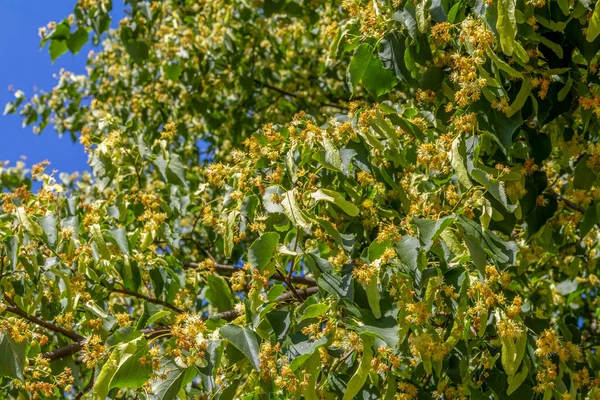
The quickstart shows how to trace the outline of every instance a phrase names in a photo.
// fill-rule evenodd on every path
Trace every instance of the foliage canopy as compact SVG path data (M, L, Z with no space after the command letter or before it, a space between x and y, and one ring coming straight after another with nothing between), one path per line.
M600 5L584 0L344 0L128 1L128 16L111 30L111 0L79 0L72 15L39 31L53 61L68 51L76 54L90 39L99 51L89 53L86 76L63 71L53 91L28 96L19 90L4 113L16 113L38 133L50 125L84 144L92 171L72 176L50 172L46 165L2 167L3 210L0 220L0 386L5 398L72 398L365 399L600 399L600 355L598 258L600 210L600 85L597 63L600 46Z

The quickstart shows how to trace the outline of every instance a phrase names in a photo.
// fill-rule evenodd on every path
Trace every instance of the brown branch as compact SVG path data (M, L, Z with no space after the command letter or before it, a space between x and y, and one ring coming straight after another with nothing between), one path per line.
M43 357L51 361L67 357L75 354L81 350L83 346L83 337L80 341L43 354ZM147 340L151 340L171 332L172 326L159 326L155 327L142 329L141 331L145 336ZM231 310L229 311L222 312L212 316L203 316L202 319L206 320L210 318L225 319L223 320L232 321L241 315L236 310ZM317 293L319 289L318 287L310 287L305 289L298 289L297 292L302 299L304 300L310 296ZM279 296L275 301L278 302L283 302L294 299L294 295L290 291Z
M296 291L300 297L304 300L309 297L315 294L319 291L319 288L315 286L316 287L311 287L304 289L297 289ZM275 301L278 302L283 302L289 300L293 298L293 294L288 292L279 296Z
M547 194L554 198L558 201L562 201L567 207L573 210L580 212L581 214L585 214L585 209L579 205L565 198L561 195L550 188L549 187L546 191Z
M266 88L274 91L283 95L299 99L307 100L299 95L294 93L288 92L274 86L265 83L257 79L253 79L255 83ZM336 108L340 110L346 110L349 108L333 103L320 103L320 106L325 107L329 107Z
M83 388L81 392L79 392L75 398L75 400L79 400L80 399L93 387L95 375L95 370L92 370L90 379L87 385Z
M220 274L226 275L230 275L238 271L242 271L242 268L229 265L215 264L214 271ZM301 276L291 276L291 282L298 284L309 286L317 286L316 280L312 278ZM189 262L184 262L183 264L185 269L194 269L199 267L199 263ZM285 281L282 277L276 274L270 278L279 281Z
M18 315L27 320L39 326L43 327L47 329L61 334L75 341L82 341L84 337L73 331L68 330L62 327L43 320L35 316L27 314L28 313L18 307L16 303L9 297L5 294L4 298L9 305L6 306L6 310L14 314Z
M47 359L51 361L64 358L75 354L80 351L83 346L83 341L78 341L78 342L59 348L49 352L43 353L42 356Z
M284 281L287 286L296 297L301 301L303 300L301 296L299 294L294 286L279 269L280 268L276 268L276 272L279 277Z
M174 311L181 314L185 312L184 310L174 305L164 301L146 296L136 292L125 289L112 289L112 292L119 293L131 296L156 304L169 308Z

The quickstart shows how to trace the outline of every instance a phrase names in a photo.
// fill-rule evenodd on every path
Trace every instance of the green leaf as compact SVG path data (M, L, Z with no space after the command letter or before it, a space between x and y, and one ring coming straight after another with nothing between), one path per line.
M576 189L585 190L589 190L595 183L597 179L598 175L592 170L587 166L587 161L590 157L586 155L578 162L574 172L574 177L573 184Z
M300 322L307 319L316 318L321 316L326 313L329 309L329 305L322 303L317 303L309 306L305 309L299 321Z
M306 363L306 370L311 372L306 386L303 392L304 400L319 400L320 398L316 391L317 387L317 381L319 374L316 372L320 370L321 363L321 359L319 353L314 353L308 360Z
M518 369L519 365L515 365L518 354L517 353L517 347L513 338L499 337L502 345L501 356L501 362L504 369L508 376L513 376Z
M347 73L348 77L348 84L351 92L355 92L358 85L362 81L364 87L373 97L378 97L390 91L397 83L395 75L388 69L384 65L377 54L375 54L373 46L364 42L357 48L349 65Z
M253 268L258 269L261 273L272 259L276 249L277 249L280 237L278 233L274 232L266 232L253 242L248 252L248 260Z
M312 158L316 161L320 163L325 167L334 171L342 171L344 167L340 155L338 148L328 139L324 139L323 144L324 150L321 150L315 153Z
M527 223L527 236L529 237L539 231L546 223L549 219L553 217L558 208L558 204L556 200L552 197L543 194L542 197L546 205L541 206L537 206L529 213L525 219Z
M584 217L579 226L580 231L580 235L582 238L587 235L588 232L600 221L599 217L597 204L594 203L588 207L585 211Z
M26 231L38 237L43 237L45 233L42 227L29 216L24 207L17 207L17 216L20 224L24 227Z
M120 228L115 228L109 231L108 235L114 239L121 252L126 255L130 255L129 243L126 230L122 227L118 227Z
M340 193L332 190L320 188L316 192L312 193L312 197L317 201L327 201L337 205L347 214L353 217L359 215L359 210L357 206L350 202L344 199Z
M354 234L343 234L338 231L333 225L330 221L324 219L318 218L314 219L319 223L326 233L332 237L338 245L342 246L346 251L351 251L354 243Z
M513 55L515 43L515 38L517 31L517 24L515 14L516 0L497 0L497 12L498 16L496 26L500 38L500 42L502 50L508 57Z
M393 148L399 148L400 144L398 139L398 135L395 128L391 124L391 123L380 115L378 115L373 121L371 125L374 130L384 137L389 141L388 145L389 145Z
M510 118L522 109L530 94L533 87L530 78L525 78L522 83L521 87L515 99L511 105L509 112L505 115Z
M289 339L289 344L287 347L288 358L292 360L290 367L292 371L295 371L303 365L313 354L318 353L317 350L322 347L328 342L326 336L316 340L305 340L305 335L295 335Z
M4 109L3 114L3 115L14 114L17 110L18 106L17 106L16 102L7 102Z
M223 338L227 340L246 356L256 371L260 371L259 355L259 337L255 332L247 328L243 328L236 325L229 324L219 329L219 332Z
M509 205L504 188L500 181L491 177L480 169L474 168L471 172L471 176L483 186L486 188L489 193L505 207L508 212L513 212L517 205Z
M494 62L498 68L508 74L512 77L522 79L523 75L518 71L513 68L508 64L500 59L490 47L486 48L486 53Z
M281 204L284 208L284 212L286 215L295 226L298 226L306 229L310 229L311 224L300 209L297 203L295 196L295 190L290 190L285 193L283 200Z
M197 374L197 370L195 366L187 368L180 367L172 361L165 363L159 372L166 375L165 379L158 378L152 381L151 383L153 398L161 400L176 400L181 389L195 378Z
M57 24L55 28L48 37L50 39L58 39L67 40L70 35L70 23L66 19Z
M360 334L362 340L363 348L363 354L359 365L356 371L349 381L345 392L343 396L343 400L349 400L354 399L366 382L368 376L371 369L371 361L373 358L373 351L372 347L375 343L375 338L367 333Z
M415 7L413 3L408 3L402 10L397 12L392 15L393 19L399 22L405 26L411 38L415 38L417 34L417 30L416 11Z
M413 221L417 226L419 230L419 236L424 249L428 252L433 243L442 232L445 228L449 226L455 222L455 218L452 216L447 216L441 218L437 220L430 220L414 218Z
M419 87L424 90L430 90L435 91L439 90L441 85L444 80L445 75L442 69L438 67L434 66L429 68L422 74Z
M225 228L225 232L223 238L223 242L224 254L227 259L231 257L234 245L234 234L236 230L237 224L237 218L239 214L239 211L235 210L230 212L228 216L227 221Z
M25 380L23 375L25 364L25 354L27 342L17 343L11 338L9 334L0 331L0 377L16 378L21 380Z
M379 57L385 68L394 72L396 77L402 81L410 85L416 84L415 80L408 69L405 62L405 55L406 47L404 38L400 34L399 32L389 32L384 35L380 42L379 51Z
M77 54L81 49L87 42L89 38L89 35L87 29L82 27L78 29L78 30L71 34L67 41L67 46L69 50L72 54Z
M105 400L109 392L113 387L125 388L129 387L134 388L141 387L153 373L150 365L140 366L139 359L147 353L148 347L146 340L142 335L131 341L118 344L102 368L94 384L93 391L93 398L96 400Z
M347 73L348 79L348 85L351 92L354 92L356 87L358 86L362 79L369 64L372 57L373 47L367 43L363 43L356 49L352 58L349 64Z
M126 50L129 55L131 56L135 63L141 66L148 57L149 53L149 48L147 44L136 40L134 32L127 26L121 27L121 39Z
M181 161L180 157L176 154L170 154L169 161L166 170L167 182L172 183L176 185L182 186L187 189L188 187L188 183L186 177L186 168Z
M395 243L396 252L401 261L405 264L413 271L418 270L417 260L419 252L421 245L419 239L407 235L403 236L401 241Z
M466 148L463 135L458 135L455 139L452 144L451 163L456 175L459 182L468 189L472 187L473 185L470 179L466 165Z
M15 270L17 266L17 262L19 251L19 238L15 236L11 236L4 240L4 245L6 248L6 254L8 258L9 265Z
M399 325L394 317L383 317L379 319L370 321L368 315L363 315L362 321L365 325L360 325L356 327L358 333L366 332L375 335L380 338L392 348L395 348L402 337L401 333L399 333ZM406 328L406 331L408 331L409 324L403 324L402 329Z
M395 75L389 70L385 68L378 57L373 57L370 62L363 76L362 81L364 87L372 96L376 98L389 92L397 83Z
M600 0L596 4L592 15L589 22L587 30L586 39L589 43L593 41L600 35Z
M548 39L541 35L535 35L535 38L541 42L539 43L541 43L552 50L560 59L562 59L564 55L563 48L558 44L549 40Z
M558 0L558 4L561 10L565 16L568 16L570 13L569 1L567 0Z
M39 219L39 223L43 230L45 234L45 238L47 241L50 247L54 247L56 243L57 239L57 222L55 214L50 214Z
M92 237L97 247L99 255L104 259L109 260L111 255L109 248L107 246L103 235L98 224L93 224L90 228L90 232L92 233Z
M562 101L564 100L571 89L573 82L570 73L569 76L565 84L558 93L557 97L558 101Z
M119 367L113 377L110 384L110 388L117 388L121 389L126 388L139 388L143 386L152 375L152 369L150 364L141 364L140 360L148 353L149 347L146 340L143 336L133 342L135 342L135 349L133 349L131 356L126 359Z
M60 56L68 51L67 41L63 39L52 39L50 43L49 50L52 62L53 62Z
M163 67L163 73L169 80L176 81L174 82L179 81L179 77L181 73L181 66L178 64L165 64Z
M229 310L233 309L234 301L233 295L225 279L217 275L212 274L207 277L208 287L206 291L206 299L217 308L219 312L229 311Z
M378 285L378 281L377 277L372 277L369 283L364 288L366 292L369 305L372 311L375 318L381 318L381 311L380 304L381 296Z
M529 369L526 363L524 363L522 368L520 372L512 376L508 376L508 388L506 394L510 396L514 392L518 389L528 376Z

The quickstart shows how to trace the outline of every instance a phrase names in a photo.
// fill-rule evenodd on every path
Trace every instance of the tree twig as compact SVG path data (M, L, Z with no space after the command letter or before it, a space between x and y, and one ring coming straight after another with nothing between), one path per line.
M64 358L75 354L81 350L83 346L83 340L78 342L77 342L42 354L43 357L51 361Z
M83 338L75 343L54 350L49 352L43 353L43 357L51 361L64 358L78 353L83 347L84 340ZM145 335L146 339L150 340L171 332L172 326L159 326L155 327L142 329L141 332ZM229 310L212 316L206 315L202 317L203 321L210 318L223 319L228 321L232 321L241 315L235 310ZM297 292L300 298L304 300L310 296L318 292L319 288L315 286L304 289L298 289ZM275 301L278 302L284 302L295 298L294 296L290 291L279 296Z
M579 205L565 198L561 195L550 188L549 188L545 190L547 194L552 197L559 201L563 202L567 207L571 209L579 212L583 214L585 214L585 209Z
M257 79L254 79L254 82L257 84L274 91L283 95L295 98L307 100L301 96L297 94L289 92L263 82ZM347 108L335 103L319 103L323 107L329 107L336 108L340 110L347 110Z
M148 296L143 295L139 293L125 289L112 289L111 291L115 293L119 293L127 295L148 301L148 302L164 306L180 314L185 312L184 310L174 305L162 300L152 298Z
M75 332L49 322L43 320L35 316L30 315L19 307L17 305L12 299L5 294L4 298L9 305L6 306L6 310L14 314L18 315L27 320L39 326L43 327L47 329L61 334L77 342L83 340L83 336L82 336Z
M86 386L83 388L81 392L79 392L75 398L75 400L78 400L82 398L93 386L95 378L95 370L92 370L90 379Z
M276 268L276 272L279 277L280 277L282 281L284 281L287 286L296 297L301 301L303 300L292 283L286 277L280 270L279 268Z
M230 275L238 271L242 271L242 268L229 265L215 264L213 268L217 273L225 275ZM317 283L315 279L309 277L299 276L292 276L290 279L291 282L298 284L309 286L317 286ZM189 262L184 262L183 264L185 269L194 269L199 267L199 263ZM276 274L270 278L279 281L284 281L280 275Z

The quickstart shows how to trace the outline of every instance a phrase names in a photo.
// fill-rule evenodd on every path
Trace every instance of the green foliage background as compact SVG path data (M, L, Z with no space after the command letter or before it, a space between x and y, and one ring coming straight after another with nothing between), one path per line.
M85 145L92 174L58 177L46 171L46 165L2 167L3 211L0 217L0 387L5 398L58 398L381 399L600 399L599 281L597 276L600 205L599 82L600 6L584 0L384 0L128 1L129 15L110 31L111 0L79 0L72 15L40 32L52 60L67 52L77 53L89 39L99 48L88 55L88 74L63 73L53 91L28 97L21 92L4 112L17 114L38 133L50 124ZM31 193L32 180L41 181L41 189Z

